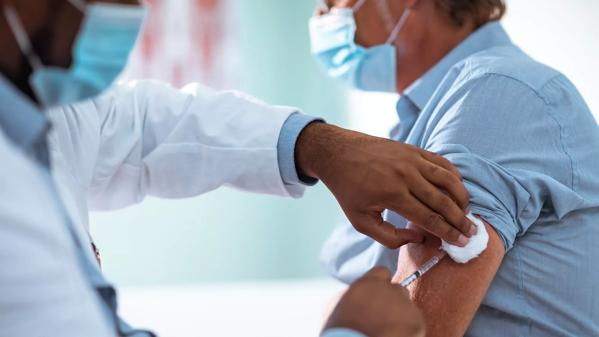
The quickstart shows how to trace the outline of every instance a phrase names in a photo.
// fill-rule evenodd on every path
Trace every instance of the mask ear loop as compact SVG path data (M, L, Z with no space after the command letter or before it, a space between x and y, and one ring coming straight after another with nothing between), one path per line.
M375 5L379 14L380 14L383 20L385 27L388 31L393 31L396 25L396 21L394 19L391 13L392 13L391 9L389 7L388 1L384 0L382 1L375 1Z
M393 44L393 43L396 39L399 33L405 24L405 23L411 12L410 8L406 8L403 13L395 27L391 33L386 43L389 44Z
M34 51L27 33L23 25L15 8L12 5L6 4L3 10L7 22L13 33L21 51L27 58L30 64L33 69L38 69L42 67L42 63L38 55Z

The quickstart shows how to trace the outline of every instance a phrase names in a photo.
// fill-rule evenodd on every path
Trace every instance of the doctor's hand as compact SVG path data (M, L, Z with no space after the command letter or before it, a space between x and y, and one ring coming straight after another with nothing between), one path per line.
M390 272L385 268L378 267L372 270L352 285L341 298L338 304L329 318L324 328L325 331L334 328L348 328L362 333L370 337L425 337L425 327L423 317L415 305L410 301L408 293L403 287L390 283Z
M398 228L383 220L382 212L386 209L396 212L408 220L413 222L432 234L454 245L463 246L467 244L469 237L476 233L476 228L466 217L469 195L462 182L461 175L449 161L440 156L407 144L371 136L322 123L312 123L302 131L296 145L296 163L301 173L321 180L334 195L353 226L360 232L367 235L392 250L409 242L422 242L422 235L411 230Z

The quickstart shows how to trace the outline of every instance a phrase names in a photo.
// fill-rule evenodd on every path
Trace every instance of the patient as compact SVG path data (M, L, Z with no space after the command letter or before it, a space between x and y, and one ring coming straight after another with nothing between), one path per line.
M368 0L362 1L336 0L327 5L337 7L353 7L357 25L355 41L361 47L381 46L391 35L396 62L385 62L375 49L345 48L338 40L328 48L325 40L312 47L320 57L333 56L326 65L329 73L358 88L369 90L389 90L385 83L390 77L401 96L396 106L401 122L390 133L393 139L418 146L445 156L457 166L470 193L470 210L485 221L490 235L489 247L478 259L465 265L459 265L447 258L409 289L412 297L425 314L428 337L474 336L479 337L510 336L599 336L599 228L599 128L587 106L574 86L559 72L535 61L513 44L499 22L506 8L502 0ZM324 247L322 261L330 273L346 282L351 282L376 264L397 270L397 280L413 271L437 251L440 241L430 235L423 245L410 244L398 250L389 250L357 232L349 224L337 228ZM419 229L396 214L386 213L386 219L397 226ZM343 31L340 21L330 20L336 24L330 31ZM317 27L312 27L312 39L319 39ZM377 111L364 111L375 118ZM348 74L355 65L356 73ZM414 195L421 200L427 195ZM367 57L355 55L356 50Z

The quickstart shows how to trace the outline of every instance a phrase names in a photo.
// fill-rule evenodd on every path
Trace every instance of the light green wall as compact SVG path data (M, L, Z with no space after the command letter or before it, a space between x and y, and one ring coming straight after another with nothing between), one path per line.
M326 117L329 121L339 122L343 121L340 107L345 106L345 94L332 80L325 78L312 59L309 48L308 20L314 9L315 2L311 0L258 0L246 1L232 0L237 4L238 20L238 41L241 53L242 72L238 75L241 83L238 87L272 103L298 106L311 114Z
M320 246L339 216L340 210L328 192L321 185L309 190L303 200L293 200L255 195L224 189L191 200L169 201L151 199L138 206L117 212L96 214L92 216L92 231L103 253L105 271L112 280L122 285L146 285L244 280L253 279L309 277L321 275L318 259ZM297 106L311 114L321 116L332 122L343 122L345 96L343 90L322 76L310 57L307 24L314 2L309 0L231 0L237 5L238 53L239 70L236 74L240 83L237 87L271 103Z

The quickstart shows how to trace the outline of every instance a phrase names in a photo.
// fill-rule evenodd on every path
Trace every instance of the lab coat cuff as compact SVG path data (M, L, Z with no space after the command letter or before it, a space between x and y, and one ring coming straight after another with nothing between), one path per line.
M351 329L341 328L335 328L327 330L320 336L323 337L369 337L361 333Z
M281 129L277 146L279 168L282 179L286 186L293 185L315 185L319 180L305 176L300 174L295 161L295 148L299 136L305 127L314 122L324 122L324 120L296 112L288 117Z

